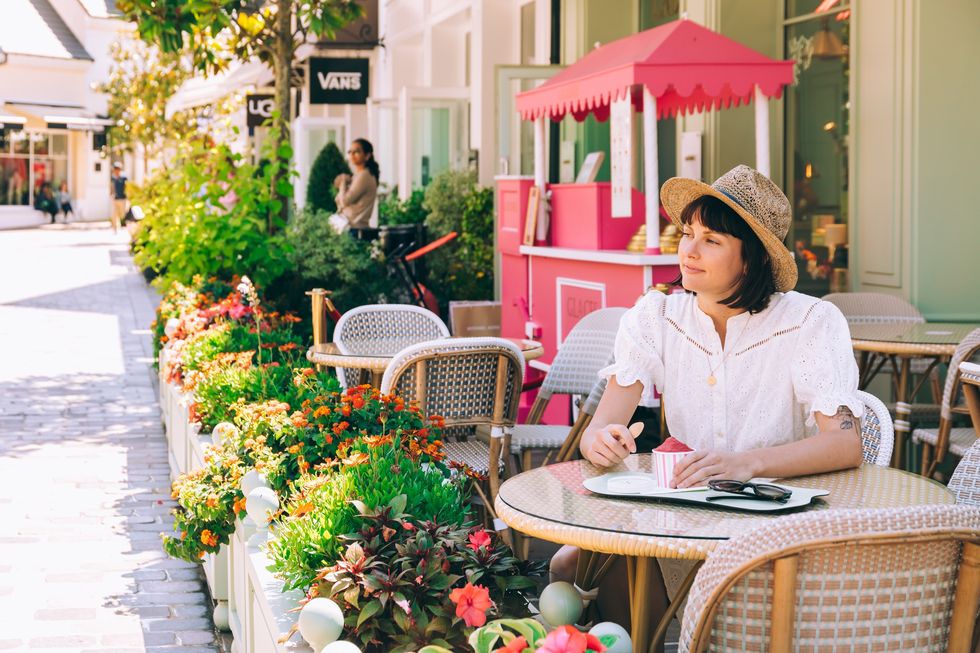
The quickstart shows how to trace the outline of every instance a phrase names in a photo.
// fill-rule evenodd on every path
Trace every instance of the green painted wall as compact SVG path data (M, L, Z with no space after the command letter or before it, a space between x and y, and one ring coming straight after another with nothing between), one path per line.
M980 74L976 71L980 57L980 3L975 0L918 0L915 7L918 23L918 50L913 113L913 143L911 156L912 186L912 224L911 243L912 300L929 319L980 321L980 182L977 177L980 166L980 130L976 115L980 100Z

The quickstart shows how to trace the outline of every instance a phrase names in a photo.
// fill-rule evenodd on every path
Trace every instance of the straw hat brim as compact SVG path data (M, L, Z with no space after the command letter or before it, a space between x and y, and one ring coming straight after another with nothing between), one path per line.
M792 254L778 237L760 223L755 217L726 195L707 184L694 179L675 177L666 181L661 188L661 202L671 219L679 228L683 226L680 219L682 211L693 201L706 195L719 199L735 211L749 226L758 237L769 254L772 264L776 291L783 292L791 290L796 286L798 279L797 266Z

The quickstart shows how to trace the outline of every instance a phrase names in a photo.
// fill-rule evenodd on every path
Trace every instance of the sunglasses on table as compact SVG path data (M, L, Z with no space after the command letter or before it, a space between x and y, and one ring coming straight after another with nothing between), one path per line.
M730 494L737 495L741 499L747 499L771 501L779 503L786 503L792 495L791 491L775 485L760 483L743 482L732 480L711 480L707 482L709 489ZM706 497L706 501L734 498L726 496L712 496Z

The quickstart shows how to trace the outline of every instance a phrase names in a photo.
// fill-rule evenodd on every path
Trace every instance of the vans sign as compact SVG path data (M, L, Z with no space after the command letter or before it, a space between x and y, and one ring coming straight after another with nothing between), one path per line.
M366 104L369 90L369 61L364 58L310 58L310 103L315 104Z

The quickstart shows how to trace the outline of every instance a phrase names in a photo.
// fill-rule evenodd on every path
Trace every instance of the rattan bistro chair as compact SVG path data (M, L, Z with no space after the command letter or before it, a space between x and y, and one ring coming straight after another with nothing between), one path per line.
M395 393L407 402L415 400L425 415L439 415L445 418L444 440L448 459L465 463L476 471L486 473L489 479L486 507L492 514L493 502L501 481L502 453L509 450L510 431L516 420L523 377L524 359L519 349L511 342L500 338L452 338L419 343L400 352L385 371L381 385L382 394ZM493 434L488 444L472 437L474 426L487 425ZM449 442L450 437L462 436L462 441Z
M871 510L816 511L787 516L731 539L714 551L698 573L688 598L679 645L682 652L721 651L936 651L970 651L980 595L980 508L971 506L931 505Z
M444 322L435 313L417 306L402 304L373 304L356 307L343 314L337 322L334 333L334 341L341 354L364 353L380 356L393 355L414 344L449 337L450 333ZM362 379L363 370L337 368L337 377L343 387L352 387L367 381Z
M576 440L588 425L597 405L589 405L587 400L580 405L578 415L572 426L540 424L542 417L552 398L557 395L564 395L588 397L596 387L600 370L612 362L615 340L621 318L628 309L623 307L598 309L583 317L571 330L560 346L544 378L524 424L518 424L513 430L510 453L521 462L522 469L530 469L533 451L538 450L549 450L549 456L556 451L567 451L566 443ZM486 437L486 433L481 428L481 435ZM559 455L558 460L568 459Z
M882 293L862 292L853 293L831 293L821 298L839 307L849 325L903 323L918 324L927 321L918 309L901 297ZM859 358L863 388L878 373L889 360L887 356L863 352ZM940 415L940 403L912 403L909 420L915 423L937 423ZM930 369L930 361L917 359L912 361L910 370L913 374L920 375L928 374L935 402L939 402L939 376L935 369ZM890 404L889 409L894 415L895 406ZM896 378L893 374L893 384Z
M980 440L976 440L966 451L962 457L950 479L947 487L955 495L957 504L965 505L980 506Z
M967 413L968 411L960 399L962 392L960 380L960 362L980 362L980 329L974 329L957 346L949 364L941 405L942 409L938 428L932 429L921 428L913 430L912 437L913 442L922 444L922 464L921 473L926 476L931 476L939 462L949 453L961 457L977 438L973 427L953 427L954 413Z
M894 428L890 414L884 403L872 394L862 391L857 392L865 407L865 411L860 421L861 425L863 463L889 467L894 443Z

